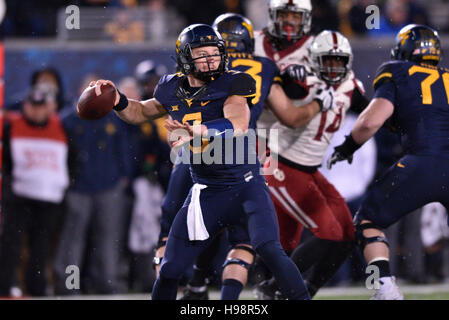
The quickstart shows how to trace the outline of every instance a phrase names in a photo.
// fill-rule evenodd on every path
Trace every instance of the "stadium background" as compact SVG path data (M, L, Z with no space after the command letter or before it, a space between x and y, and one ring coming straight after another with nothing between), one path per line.
M30 80L33 72L44 67L54 67L61 75L66 108L73 108L79 95L80 85L87 74L94 74L101 78L117 81L125 77L132 76L138 63L146 59L152 59L156 64L166 66L169 71L174 70L173 54L176 37L183 27L192 22L211 23L217 15L226 12L236 12L244 14L252 20L256 30L263 28L267 20L267 0L208 0L202 1L150 0L145 1L131 0L103 0L63 1L53 0L49 1L6 1L7 12L1 26L5 49L4 80L4 108L21 103L30 87ZM401 25L384 24L393 18L388 11L393 2L402 2L409 10L404 24L411 22L426 22L440 31L444 58L440 65L449 67L449 24L449 0L424 1L414 0L384 1L314 0L313 32L327 28L339 30L349 37L354 53L353 71L364 84L369 99L373 94L371 83L377 67L389 58L394 36ZM380 6L381 30L367 30L363 28L367 15L362 11L369 3ZM66 29L66 19L70 14L65 11L68 5L77 5L80 9L80 30L70 30ZM440 280L434 290L436 296L426 296L449 298L444 292L449 292L449 287ZM420 290L413 287L410 292L411 297L420 298L421 292L432 292L432 288ZM449 276L449 267L446 261L444 272L447 280ZM335 298L342 293L329 291L330 298ZM361 291L353 291L354 299ZM413 297L415 290L419 294ZM341 289L348 294L352 292Z

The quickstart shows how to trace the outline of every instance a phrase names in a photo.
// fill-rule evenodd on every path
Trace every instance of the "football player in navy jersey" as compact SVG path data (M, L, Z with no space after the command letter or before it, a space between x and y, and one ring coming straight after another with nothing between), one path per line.
M392 54L392 60L379 66L374 82L375 95L368 107L358 118L352 131L343 144L337 147L328 162L329 168L337 161L347 160L351 161L353 153L365 142L372 137L383 124L388 120L401 136L406 155L396 163L373 185L355 217L356 239L363 252L368 265L377 267L380 273L379 286L372 299L404 299L390 273L388 243L382 230L393 224L405 215L431 202L440 202L449 210L449 69L437 67L441 55L440 40L437 32L431 28L423 25L408 25L398 32Z
M253 57L252 52L254 48L254 41L252 23L246 18L237 14L222 14L215 20L214 27L224 38L228 52L230 68L250 74L256 80L256 95L251 101L252 105L249 128L255 128L256 122L263 108L263 103L266 99L274 112L286 126L297 127L304 125L318 112L329 107L331 103L328 99L332 93L322 92L323 97L317 97L317 101L300 108L295 107L286 96L278 82L277 68L274 62L267 58ZM161 262L165 247L165 241L168 235L170 227L175 216L185 199L192 184L187 171L189 166L180 162L175 167L171 177L167 195L162 206L161 232L155 259L156 269ZM247 272L239 272L239 268L249 269L254 260L254 252L250 247L243 244L233 246L224 267L222 292L222 299L237 299L242 287L246 282ZM205 280L210 270L210 265L220 243L219 239L215 239L206 251L202 253L194 268L193 280L188 284L184 299L207 299Z
M189 156L191 174L194 184L184 204L176 216L171 227L158 277L153 290L153 299L175 299L179 280L186 268L192 264L201 252L221 229L228 227L228 236L231 244L237 243L251 245L263 259L275 276L283 293L290 299L309 299L309 295L297 268L284 252L279 241L279 232L275 212L264 177L260 175L260 164L256 157L250 162L251 149L244 157L243 163L214 162L209 164L202 158L208 145L220 139L235 139L247 132L250 123L252 100L257 95L256 82L249 74L226 70L227 57L225 45L220 35L209 25L192 25L183 30L178 38L176 46L177 60L180 73L163 76L160 80L153 99L142 101L128 100L123 94L117 93L115 111L125 121L135 124L167 114L171 116L166 125L171 135L183 131L171 145L175 147L182 147L188 151L192 146ZM318 99L312 103L319 109L325 99ZM111 81L99 80L95 85L106 83L113 85ZM202 143L199 147L195 145L198 140ZM227 160L225 151L222 156ZM247 144L247 149L253 148Z

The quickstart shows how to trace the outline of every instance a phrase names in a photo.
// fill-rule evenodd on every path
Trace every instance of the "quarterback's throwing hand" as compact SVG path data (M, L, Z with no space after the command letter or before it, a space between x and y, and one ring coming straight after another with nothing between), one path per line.
M107 84L111 85L115 90L116 88L115 84L111 81L109 80L105 80L101 79L96 81L92 81L89 83L89 87L93 87L96 86L100 87L103 85ZM114 105L117 105L120 99L120 96L116 89Z

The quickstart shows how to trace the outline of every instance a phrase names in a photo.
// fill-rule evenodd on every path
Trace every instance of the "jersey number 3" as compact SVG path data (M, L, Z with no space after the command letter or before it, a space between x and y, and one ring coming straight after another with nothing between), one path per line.
M201 112L197 112L195 113L191 113L185 114L182 120L182 124L189 121L193 121L192 125L197 125L201 124L202 120L202 116ZM209 141L206 139L202 139L202 143L201 146L195 147L191 145L190 146L190 150L194 153L200 153L204 152L208 144L209 146Z
M251 101L253 105L257 104L259 101L261 96L262 80L262 76L261 78L260 74L262 71L262 63L258 61L247 59L237 59L232 61L231 67L234 68L238 66L246 66L250 68L244 72L252 76L256 83L256 93L255 97Z

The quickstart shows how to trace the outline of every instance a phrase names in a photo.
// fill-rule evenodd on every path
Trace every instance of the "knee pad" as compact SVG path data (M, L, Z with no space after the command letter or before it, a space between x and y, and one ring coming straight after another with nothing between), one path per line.
M252 265L247 262L241 259L237 258L231 258L226 260L222 267L224 268L229 265L235 264L239 265L248 270L249 270L251 266Z
M238 249L246 251L250 253L253 257L254 260L256 255L255 249L254 251L251 247L250 247L242 245L236 245L231 248L233 249Z
M389 248L389 245L388 240L384 237L380 236L370 237L366 237L363 235L363 231L367 229L376 229L381 231L380 227L373 223L368 223L360 224L360 222L356 222L355 229L355 239L357 243L360 247L362 251L363 251L366 246L366 245L377 242L381 242L386 244Z
M252 265L254 262L256 253L255 252L252 248L245 246L241 245L237 245L231 248L233 249L237 249L244 250L252 254L253 258L253 263L249 263L239 258L233 258L227 259L224 263L222 267L225 268L227 265L236 264L241 266L248 270L249 270Z

